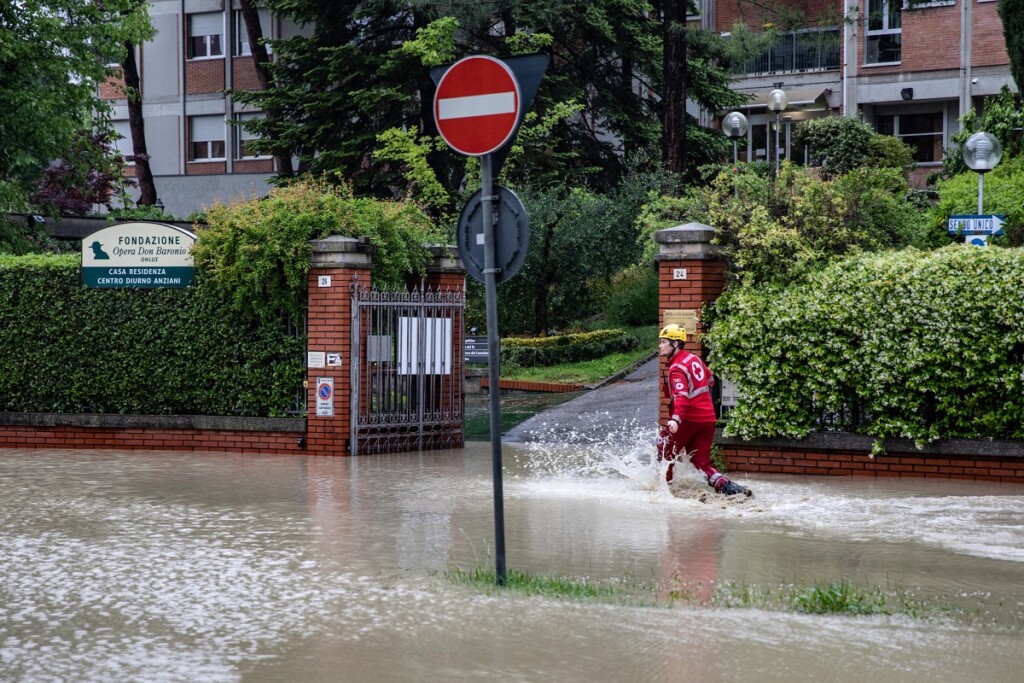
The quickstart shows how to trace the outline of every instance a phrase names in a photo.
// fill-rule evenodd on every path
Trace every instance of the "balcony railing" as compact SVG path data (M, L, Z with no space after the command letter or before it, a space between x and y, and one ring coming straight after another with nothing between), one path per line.
M734 75L752 75L838 69L840 64L840 34L838 28L820 29L780 34L775 43L762 55L734 67Z

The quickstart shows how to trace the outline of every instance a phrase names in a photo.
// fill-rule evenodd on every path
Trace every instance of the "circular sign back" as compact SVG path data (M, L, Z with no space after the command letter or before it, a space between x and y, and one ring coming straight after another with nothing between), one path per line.
M496 285L502 283L516 274L525 260L529 239L529 218L521 201L511 190L495 184L496 193L498 197L497 218L494 228L495 267L499 269L495 276ZM485 282L485 262L483 236L482 190L478 190L467 202L460 215L457 231L457 244L461 260L468 274L478 281Z
M482 156L493 152L505 145L516 128L521 106L520 88L515 75L505 63L492 57L477 55L464 58L450 67L439 80L434 99L434 117L439 132L448 145L458 152L470 156Z

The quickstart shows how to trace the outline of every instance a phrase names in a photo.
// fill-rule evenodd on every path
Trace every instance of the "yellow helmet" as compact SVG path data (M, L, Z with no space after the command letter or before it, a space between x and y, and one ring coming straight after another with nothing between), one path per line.
M668 324L659 332L659 338L663 338L676 341L685 342L687 338L686 332L684 328L677 324Z

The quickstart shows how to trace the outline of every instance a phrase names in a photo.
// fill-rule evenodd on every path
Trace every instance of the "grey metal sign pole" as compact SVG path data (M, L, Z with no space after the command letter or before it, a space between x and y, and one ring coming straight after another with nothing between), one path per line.
M496 567L497 585L506 585L506 568L502 476L502 454L500 412L500 354L496 289L498 271L495 254L495 228L494 211L497 198L494 194L494 181L492 171L492 154L487 154L480 157L482 173L482 215L484 246L484 269L488 351L490 359L488 369L493 479Z

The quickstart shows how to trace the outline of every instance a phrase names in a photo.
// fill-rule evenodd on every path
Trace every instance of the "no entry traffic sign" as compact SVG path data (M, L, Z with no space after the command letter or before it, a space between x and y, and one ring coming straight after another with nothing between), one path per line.
M448 145L458 152L470 156L482 156L496 151L508 141L516 127L522 103L518 81L510 68L501 61L489 56L477 55L464 58L451 66L440 79L434 97L434 116L439 132Z

